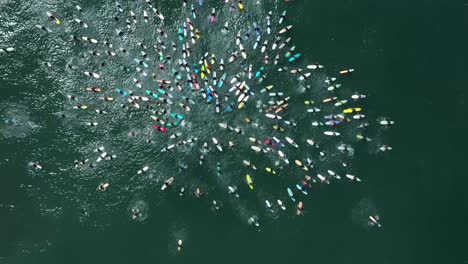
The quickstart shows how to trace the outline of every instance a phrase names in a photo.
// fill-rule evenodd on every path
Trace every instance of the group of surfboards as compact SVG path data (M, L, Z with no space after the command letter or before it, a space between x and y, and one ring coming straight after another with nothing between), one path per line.
M265 113L261 121L254 121L261 117L246 118L244 124L219 123L219 127L227 133L234 132L239 138L251 143L250 148L256 153L277 159L276 165L264 168L266 172L261 172L248 160L239 161L250 170L243 179L249 191L255 191L254 177L262 177L261 174L281 174L285 169L294 170L286 153L291 149L303 149L306 153L308 148L320 150L318 159L324 159L328 154L320 148L319 135L303 140L295 140L291 134L283 136L284 132L297 125L295 121L286 118L292 98L282 91L274 91L275 84L263 85L267 79L267 68L276 68L279 74L290 74L302 85L310 88L308 81L315 71L323 71L325 67L319 64L310 64L300 69L300 63L304 58L291 43L290 32L294 30L292 25L283 25L287 14L285 10L276 18L271 10L261 23L256 21L245 31L231 32L229 22L220 23L220 16L237 12L248 12L249 3L225 1L227 6L220 10L213 8L206 12L210 27L218 25L220 36L232 36L233 53L226 55L207 52L200 58L194 58L195 48L204 34L200 16L205 3L200 0L198 4L185 0L182 4L188 15L185 20L179 21L175 32L167 32L161 27L155 28L157 38L152 50L140 42L135 48L139 54L138 58L131 59L132 64L124 66L125 70L135 69L134 87L125 89L113 87L83 87L100 98L104 104L119 101L125 106L131 106L137 111L146 111L148 115L148 126L159 132L156 136L179 140L162 147L161 152L175 151L179 148L196 145L199 139L194 137L182 140L178 129L184 126L192 113L191 109L202 101L213 108L213 114L229 114L234 111L242 111L246 107L255 107ZM343 139L340 128L350 123L359 122L357 126L364 131L369 126L363 108L359 104L367 96L357 92L344 99L338 97L341 86L335 76L324 79L324 88L331 95L319 101L305 100L306 111L317 117L321 112L321 106L333 109L331 114L325 115L323 121L312 121L312 127L324 127L323 135ZM304 202L298 200L293 190L302 195L308 195L314 185L343 179L335 170L325 168L322 174L315 161L301 157L292 159L295 165L305 173L317 170L315 176L305 175L292 187L282 188L279 196L287 195L294 204L297 216L303 214ZM141 14L132 10L126 15L120 3L116 4L117 14L113 19L117 22L124 19L128 29L154 21L160 24L166 17L147 0ZM129 49L122 47L117 49L108 41L86 36L73 35L72 39L81 43L90 50L90 56L129 57ZM216 137L210 137L216 152L212 156L231 150L236 144L234 139L223 143ZM264 128L261 135L269 135L260 140L244 132L241 126L264 127L258 123L271 125L270 133ZM185 190L183 180L177 180L176 176L167 176L159 190L164 191L179 181L181 186L178 194L183 195ZM77 111L90 111L87 104L71 94L68 99L74 102L72 106ZM262 55L264 60L256 67L247 63L249 55L254 53ZM205 157L209 152L210 139L206 139L201 148L200 165L204 165ZM362 181L349 172L349 163L342 162L345 177L354 183ZM72 20L83 28L91 28L91 23L80 17L76 17ZM59 20L53 13L47 11L47 17L57 26L63 26L64 22ZM153 79L156 89L142 86L142 80L149 77ZM85 69L84 75L99 81L101 74ZM389 127L395 122L387 118L378 119L380 126ZM238 187L234 183L227 188L229 193L238 198ZM76 163L81 168L96 166L87 159ZM367 142L372 140L363 132L356 135L358 141ZM355 74L355 69L341 69L338 74L344 76ZM102 192L109 188L110 182L100 182L97 189ZM268 101L254 104L248 99L256 97L261 98L266 96ZM286 211L285 202L277 197L275 206ZM110 156L101 151L97 160L112 160ZM344 153L351 151L347 144L343 144L337 149ZM265 200L266 210L272 211L275 203ZM249 223L259 226L258 217L248 217ZM386 145L379 145L378 150L384 152L393 149ZM151 170L148 165L136 172L142 175ZM131 34L132 30L117 30L117 35ZM35 25L48 33L54 32L47 26ZM198 198L204 194L198 186L194 193ZM222 177L221 165L217 163L217 177ZM98 122L87 122L89 126L100 128ZM78 16L84 11L80 6L76 6ZM103 114L107 111L97 108L95 114ZM0 52L13 52L14 48L5 48ZM78 66L67 64L69 69L76 70ZM213 200L216 209L220 209L219 202ZM132 130L128 136L140 136ZM278 65L283 61L292 68ZM182 249L182 239L177 243ZM32 167L40 168L35 162ZM230 45L230 41L226 39L226 45ZM275 54L273 61L269 58Z

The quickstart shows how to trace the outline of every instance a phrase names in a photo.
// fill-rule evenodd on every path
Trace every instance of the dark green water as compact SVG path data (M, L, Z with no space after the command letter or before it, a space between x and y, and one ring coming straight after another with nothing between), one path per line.
M162 196L152 181L137 184L141 190L120 180L125 170L114 171L110 165L105 175L86 174L83 179L64 166L89 151L91 144L76 145L80 140L62 140L62 136L80 135L79 127L65 123L56 116L63 108L63 99L58 91L67 82L58 75L63 69L48 76L42 63L51 56L48 49L59 42L48 42L38 34L34 24L41 23L46 10L59 10L65 13L74 13L73 5L58 2L40 3L37 9L29 2L3 1L0 5L2 26L0 39L1 47L16 46L16 53L2 54L0 110L29 108L27 119L34 123L34 128L23 128L14 136L0 137L0 235L0 263L188 263L282 263L290 261L329 263L465 263L468 259L468 205L465 191L468 181L463 170L464 152L466 146L464 116L467 57L467 3L460 1L416 1L408 2L334 1L297 1L288 5L277 2L278 10L288 9L288 21L296 26L291 35L305 58L323 63L332 73L349 65L358 71L343 83L369 95L365 105L375 115L389 116L398 123L378 138L394 148L388 155L378 155L365 148L357 149L353 167L363 181L361 185L335 184L314 190L306 200L304 217L295 217L293 212L277 218L261 218L262 227L260 233L239 220L235 205L227 203L219 213L209 209L209 200L181 199L174 193ZM145 201L150 216L142 222L133 222L126 211L136 201ZM130 191L121 190L97 196L94 191L98 181L111 178L111 184L129 186ZM382 218L383 228L368 229L364 213L372 213L374 206ZM32 171L27 162L40 160L45 169L39 173ZM185 246L182 252L176 253L176 240L184 236ZM256 203L258 199L246 193L242 198L249 203ZM83 8L96 8L96 12L101 5L81 2ZM81 207L90 211L87 218L80 215ZM55 54L57 60L70 51L64 50ZM118 156L125 156L126 150L121 148ZM105 135L96 133L94 137L103 139ZM24 34L8 35L19 30ZM136 164L133 171L145 164ZM299 131L305 137L309 131Z

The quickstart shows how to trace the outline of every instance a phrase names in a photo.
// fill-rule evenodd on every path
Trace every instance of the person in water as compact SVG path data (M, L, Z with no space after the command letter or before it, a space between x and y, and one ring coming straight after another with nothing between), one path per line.
M142 212L138 209L136 208L132 208L131 210L132 214L132 218L133 220L140 219L142 216Z
M200 188L196 188L195 194L197 198L200 198L203 194L203 192L201 192Z
M102 183L98 186L97 190L102 191L104 191L108 188L109 184L110 183Z
M178 251L180 251L183 247L183 242L180 238L177 243L178 245Z

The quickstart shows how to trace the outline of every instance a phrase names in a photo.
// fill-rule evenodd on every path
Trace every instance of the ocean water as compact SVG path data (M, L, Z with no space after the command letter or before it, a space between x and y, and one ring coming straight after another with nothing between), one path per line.
M302 145L299 151L289 148L288 157L316 158L317 153L305 147L305 138L323 138L323 147L332 154L320 163L323 169L333 168L344 159L351 159L352 172L364 181L358 185L346 181L314 186L307 197L294 194L305 203L304 216L297 217L285 187L292 187L304 173L294 166L275 165L278 175L268 175L263 168L274 165L278 158L252 153L248 135L261 139L271 134L271 124L255 106L256 97L243 112L217 115L202 100L192 107L185 126L178 128L182 138L198 137L197 147L187 146L165 154L159 151L170 142L148 128L152 121L140 111L121 108L122 98L114 92L115 102L107 103L100 99L104 95L88 93L84 88L96 86L106 89L133 87L132 77L141 78L145 88L152 80L122 70L123 64L132 65L132 57L138 57L137 41L152 47L157 36L154 27L161 27L172 33L177 31L176 22L190 15L189 9L182 9L181 1L153 3L166 17L164 24L140 21L144 1L121 2L126 11L133 10L140 16L136 29L122 38L116 36L114 29L125 27L124 18L116 24L112 19L117 13L114 2L4 1L0 2L0 47L15 47L15 52L1 53L0 138L0 207L1 217L0 263L128 263L133 262L194 263L281 263L288 261L331 263L467 263L467 198L463 188L467 184L462 161L466 144L464 121L466 53L466 3L439 1L387 2L327 1L247 1L245 13L218 17L219 24L229 21L231 32L224 38L206 19L198 21L203 36L192 56L197 59L205 52L216 52L218 61L236 49L234 43L226 43L226 39L234 39L238 30L245 31L255 21L261 21L271 9L277 17L282 10L288 11L284 25L295 25L290 34L304 61L299 64L320 63L327 69L309 79L312 89L306 90L288 74L282 75L267 67L264 85L272 84L292 97L287 116L299 124L285 132ZM362 104L371 123L386 115L397 122L391 129L372 128L373 142L364 146L351 140L357 130L353 125L340 131L356 150L351 158L337 153L336 148L341 142L323 137L309 123L317 117L304 112L303 99L323 99L326 93L316 88L325 78L346 67L356 68L355 74L343 79L344 94L360 91L369 97ZM107 38L116 47L127 47L131 54L125 59L94 58L86 52L94 47L73 41L67 36L77 34L101 39ZM95 160L99 154L93 151L99 145L118 157L112 162L103 161L94 169L76 170L73 160ZM110 113L99 115L70 108L75 104L65 97L71 93L92 109L101 108ZM265 210L263 201L281 198L288 208L286 212ZM226 132L218 127L218 121L242 127L246 137ZM84 30L69 21L77 15L75 3L85 10L80 16L90 27ZM211 6L220 7L220 1L207 1L202 8L194 3L201 17L208 17ZM210 151L205 158L205 167L197 166L202 141L210 143ZM250 51L254 36L252 31L247 62L257 66L264 57ZM379 214L383 227L379 229L366 225L369 214ZM162 193L159 188L168 176L175 176L174 188ZM51 10L64 22L58 27L46 19L45 12ZM255 191L249 191L243 180L247 172L255 178ZM238 185L240 198L236 199L227 194L227 185ZM226 151L219 154L211 143L213 135L219 139ZM390 153L376 153L377 144L388 144L394 148ZM258 215L261 228L254 228L246 222L251 215ZM250 159L259 171L251 171L241 165L242 159ZM99 72L102 77L97 81L82 74L86 70ZM131 219L131 208L141 209L143 217L137 221ZM110 182L109 190L100 193L95 190L100 182ZM254 128L244 123L245 116L254 119L262 128ZM193 190L199 186L207 196L196 200ZM136 171L146 165L151 168L147 174L137 176ZM46 25L55 32L45 34L35 24ZM212 198L220 201L223 207L217 211L211 204ZM44 167L35 171L27 163L37 161ZM216 162L221 164L222 176L215 176ZM178 253L176 241L184 239L184 248ZM236 141L234 149L227 151L227 140ZM178 196L178 187L186 187L185 197ZM99 122L96 128L86 127L85 122ZM67 62L77 66L78 70L66 69ZM179 171L181 163L189 165L187 170ZM127 137L129 131L137 132L137 137ZM237 72L226 67L230 77ZM144 142L151 136L152 144Z

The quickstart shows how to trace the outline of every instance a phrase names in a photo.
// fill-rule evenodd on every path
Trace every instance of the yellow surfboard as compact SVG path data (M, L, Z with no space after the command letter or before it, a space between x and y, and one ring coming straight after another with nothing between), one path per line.
M205 65L203 64L201 68L201 78L204 79L205 77Z
M253 182L250 175L248 173L246 176L246 179L250 189L253 190L254 186L253 187Z
M343 113L347 114L355 112L359 112L363 109L359 108L348 108L344 110L343 109Z
M204 61L205 68L207 72L207 74L211 74L211 70L208 63L206 59Z

